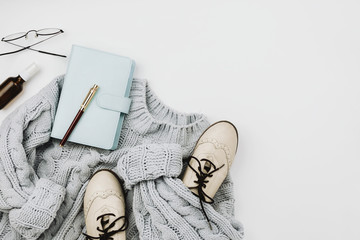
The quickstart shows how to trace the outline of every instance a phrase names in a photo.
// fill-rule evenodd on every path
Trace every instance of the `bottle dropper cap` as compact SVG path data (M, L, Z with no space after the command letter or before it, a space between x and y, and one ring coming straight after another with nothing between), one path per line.
M34 63L33 63L29 66L23 71L19 74L21 78L25 81L26 81L32 78L39 70L38 66Z

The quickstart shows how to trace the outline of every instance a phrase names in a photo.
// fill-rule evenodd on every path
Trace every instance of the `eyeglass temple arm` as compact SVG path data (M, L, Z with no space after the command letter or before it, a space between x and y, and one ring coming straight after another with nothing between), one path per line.
M11 54L20 52L27 49L32 49L29 47L24 47L24 48L14 51L11 52L1 53L0 56Z
M59 54L49 52L33 49L29 47L25 47L23 48L15 51L3 53L0 53L0 56L7 55L20 52L27 49L39 52L40 53L56 56L62 57L66 58L67 56Z
M29 49L37 51L40 53L42 53L50 55L62 57L66 58L67 56L59 54L49 52L38 50L33 49L29 48Z
M7 43L20 47L21 47L23 48L12 52L11 52L0 54L0 56L10 54L19 52L24 50L27 49L34 51L36 51L40 53L56 56L62 57L66 58L66 56L64 55L48 52L44 51L31 48L32 45L25 47L22 46L11 42L7 42Z

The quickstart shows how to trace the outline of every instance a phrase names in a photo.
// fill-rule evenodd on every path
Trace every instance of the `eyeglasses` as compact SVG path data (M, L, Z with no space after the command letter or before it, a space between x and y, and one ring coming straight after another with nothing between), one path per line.
M12 34L2 38L1 41L14 45L14 46L21 47L21 49L15 51L3 53L0 54L0 56L7 55L20 52L27 49L34 51L36 51L40 53L47 54L55 56L63 57L67 57L64 55L39 50L32 48L34 46L39 44L64 32L63 30L56 28L44 28L46 29L35 30L31 30L27 32L23 32ZM30 33L34 33L36 38L39 37L48 37L38 42L25 47L15 43L13 41L23 38L28 39L28 37Z

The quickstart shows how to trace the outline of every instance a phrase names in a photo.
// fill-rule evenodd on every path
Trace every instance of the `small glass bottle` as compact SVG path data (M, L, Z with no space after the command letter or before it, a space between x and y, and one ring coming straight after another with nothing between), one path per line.
M22 91L24 82L30 79L37 73L39 69L35 63L33 63L23 71L16 77L10 77L3 82L0 86L0 110L4 107Z

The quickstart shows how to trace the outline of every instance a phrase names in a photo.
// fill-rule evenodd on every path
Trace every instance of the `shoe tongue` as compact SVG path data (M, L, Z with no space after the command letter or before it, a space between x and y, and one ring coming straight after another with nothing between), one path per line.
M107 221L107 223L110 219L110 216L109 215L105 215L103 218L103 221ZM109 214L108 212L107 214Z
M210 163L206 161L203 167L206 173L210 172L211 168L211 164Z
M201 167L204 173L207 173L211 171L213 167L212 167L211 163L215 164L214 163L214 155L209 153L210 154L206 153L203 153L198 156L199 161L200 159ZM209 161L204 161L204 159L208 160Z

